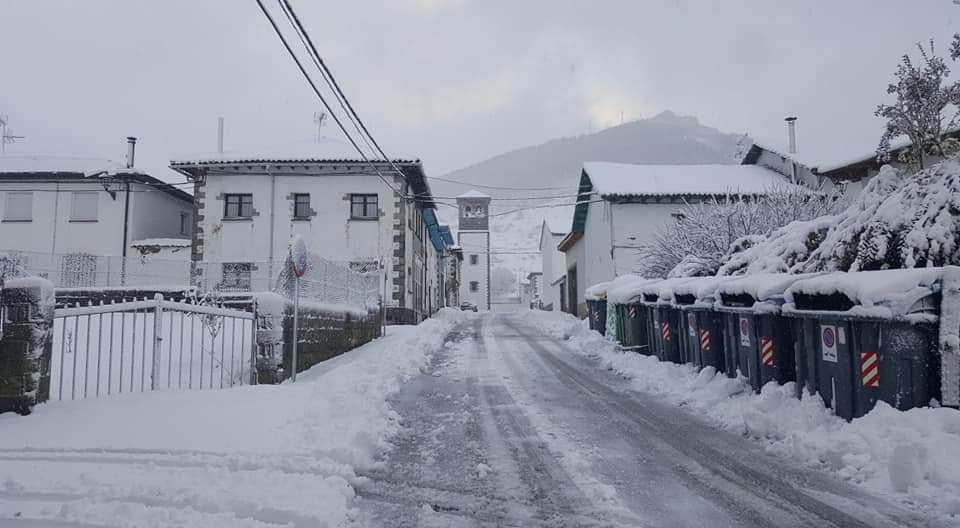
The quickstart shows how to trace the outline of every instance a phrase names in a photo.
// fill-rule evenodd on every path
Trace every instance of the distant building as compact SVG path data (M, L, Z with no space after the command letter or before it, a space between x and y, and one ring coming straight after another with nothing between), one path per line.
M581 175L572 228L557 247L565 254L566 290L562 303L567 312L583 317L585 313L584 289L590 285L611 280L617 276L632 272L637 268L638 248L650 241L659 227L672 221L683 204L701 202L728 195L760 195L777 186L790 185L784 176L764 167L744 165L634 165L600 162L584 163Z
M806 152L801 148L795 153L788 153L790 148L784 148L772 142L768 144L754 143L747 152L742 161L742 165L759 165L770 169L784 176L789 180L813 188L822 188L828 190L835 188L842 188L850 195L857 195L870 179L877 174L882 166L888 163L900 167L899 157L911 144L908 140L902 139L891 144L890 160L886 162L879 162L875 149L866 148L852 151L844 155L827 155L814 152ZM960 129L943 134L954 139L960 138ZM936 162L937 158L931 158L930 162Z
M543 272L531 272L527 275L527 279L530 289L530 300L538 303L542 301L543 289Z
M460 299L474 304L484 310L491 310L491 289L489 206L491 197L476 191L471 191L456 197L459 212L458 237L459 245L463 252L462 280L460 288Z
M194 181L195 219L192 257L198 274L197 281L209 285L222 285L235 290L268 290L286 262L288 241L296 234L302 237L310 251L328 260L345 262L357 270L383 269L386 273L386 314L390 323L417 323L439 309L442 296L440 263L437 242L439 235L434 203L421 162L408 159L371 163L349 157L350 153L339 155L290 156L262 155L222 156L171 162L170 167Z
M541 308L545 310L556 311L564 310L562 302L565 298L566 288L566 266L565 255L557 248L568 232L552 227L548 220L544 220L541 226L541 232L539 242L539 250L541 254L541 283L540 297L542 301Z
M193 199L191 195L150 175L108 160L41 156L0 156L0 259L17 259L29 272L47 277L60 287L94 287L117 286L142 281L134 277L135 271L127 265L135 260L124 257L141 255L134 243L147 239L165 239L168 243L189 246L193 223ZM185 265L176 270L167 269L163 282L169 284L174 276L185 285L189 280L188 260L181 258Z

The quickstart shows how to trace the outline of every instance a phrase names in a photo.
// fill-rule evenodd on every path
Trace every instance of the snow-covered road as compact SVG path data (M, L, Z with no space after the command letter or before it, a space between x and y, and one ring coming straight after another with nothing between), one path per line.
M630 391L624 378L598 368L598 364L568 350L566 342L544 334L521 315L487 315L461 323L421 375L406 383L393 401L403 426L392 442L396 445L356 482L361 512L359 526L758 526L921 526L921 519L823 473L796 467L765 453L757 443L719 429L652 396Z

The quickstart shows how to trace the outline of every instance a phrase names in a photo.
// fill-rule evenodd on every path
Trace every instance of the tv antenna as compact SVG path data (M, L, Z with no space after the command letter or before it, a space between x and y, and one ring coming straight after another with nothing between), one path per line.
M25 136L20 136L14 135L12 131L8 127L9 117L5 115L0 115L0 154L5 153L5 147L7 144L11 144L18 140L25 139Z
M313 120L316 125L316 133L315 140L318 144L322 138L322 132L321 130L328 115L324 112L315 112L314 115Z

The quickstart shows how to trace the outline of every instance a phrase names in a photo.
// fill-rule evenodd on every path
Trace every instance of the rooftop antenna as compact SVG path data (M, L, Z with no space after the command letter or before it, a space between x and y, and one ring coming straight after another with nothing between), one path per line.
M223 148L224 138L224 117L218 117L218 127L217 146L217 150L218 154L223 154L224 150Z
M0 115L0 154L4 154L6 144L11 144L20 139L25 139L25 136L18 136L13 134L12 130L8 129L8 125L9 117L5 115Z
M321 130L326 119L327 115L325 112L315 112L313 119L316 126L316 131L315 142L320 143L322 138L322 134Z

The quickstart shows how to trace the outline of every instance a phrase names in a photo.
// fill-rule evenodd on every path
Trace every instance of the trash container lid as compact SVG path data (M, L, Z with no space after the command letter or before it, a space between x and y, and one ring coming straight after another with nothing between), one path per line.
M677 284L672 288L673 294L673 302L679 307L686 309L712 309L716 305L718 290L720 286L736 278L725 276L711 276L709 277L696 277Z
M922 322L937 317L938 305L932 297L940 291L943 268L921 268L915 269L884 270L857 272L833 272L797 281L786 290L784 312L799 313L824 312L842 313L847 317L886 320L908 320L912 322Z
M607 287L606 295L608 303L615 304L632 304L638 302L642 294L641 287L647 284L660 281L660 279L646 279L639 276L630 274L618 277L609 283Z
M644 284L639 287L640 292L643 297L641 301L643 304L654 305L661 305L674 306L674 302L675 288L679 285L697 279L689 277L682 277L678 278L669 278Z
M733 277L718 286L718 308L733 311L746 311L766 313L775 313L780 311L780 307L785 301L785 292L792 285L799 281L820 275L821 274L799 274L760 273Z

